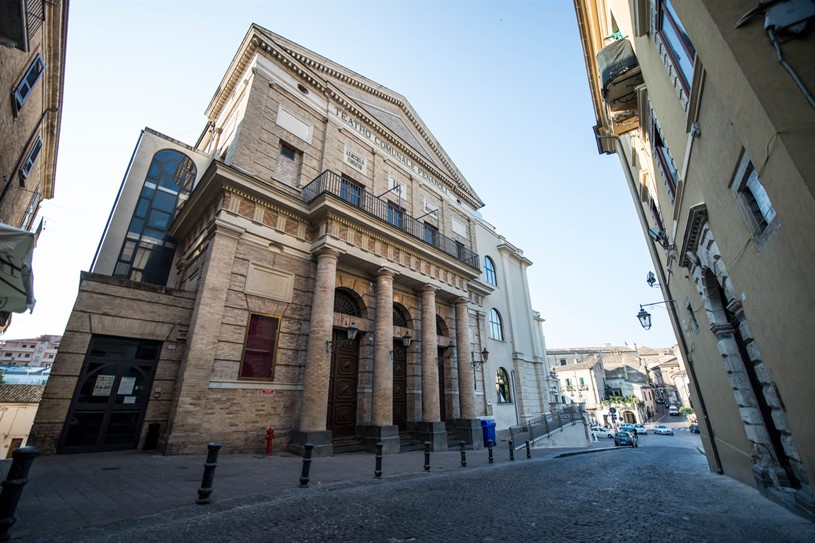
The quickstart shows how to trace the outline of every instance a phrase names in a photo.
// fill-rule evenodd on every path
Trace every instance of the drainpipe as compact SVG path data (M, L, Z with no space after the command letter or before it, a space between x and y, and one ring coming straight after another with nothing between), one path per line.
M723 470L711 423L709 419L704 399L698 384L691 352L688 348L684 335L679 326L680 319L677 313L675 302L669 302L665 304L669 309L681 350L687 361L695 393L699 401L699 405L710 442L717 473L723 475ZM597 139L614 139L616 144L616 153L621 159L626 178L629 183L635 203L643 228L647 225L647 216L639 195L636 182L633 177L629 163L619 136L595 134ZM666 300L674 300L670 290L666 274L660 265L656 265L656 270L659 277L659 282ZM655 241L646 235L649 245L649 251L654 261L659 262Z
M513 403L515 411L516 419L516 425L520 425L519 411L518 407L518 403L519 399L517 393L515 383L515 370L513 369L510 373L511 380L510 384L512 389L512 392L514 399Z

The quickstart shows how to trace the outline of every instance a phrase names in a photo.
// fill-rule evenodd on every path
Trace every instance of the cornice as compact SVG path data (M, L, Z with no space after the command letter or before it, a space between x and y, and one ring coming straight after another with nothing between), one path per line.
M703 225L706 223L708 216L705 203L700 203L690 208L688 214L688 218L684 234L683 241L679 257L679 265L686 268L690 266L691 261L688 255L695 253L698 247L700 233Z

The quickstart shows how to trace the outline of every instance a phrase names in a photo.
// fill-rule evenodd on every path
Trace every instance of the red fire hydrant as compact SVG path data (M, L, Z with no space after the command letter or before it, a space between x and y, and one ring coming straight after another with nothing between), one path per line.
M268 428L266 432L266 456L272 455L272 444L274 435L274 431L272 428Z

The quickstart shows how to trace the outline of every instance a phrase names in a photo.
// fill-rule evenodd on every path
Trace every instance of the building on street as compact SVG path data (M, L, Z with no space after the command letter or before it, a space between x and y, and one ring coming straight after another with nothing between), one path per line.
M61 124L69 0L20 0L0 2L0 79L8 93L0 112L0 237L2 247L0 273L0 334L10 325L11 314L33 310L35 304L31 263L36 233L40 226L36 216L41 202L54 197L57 154Z
M815 473L815 427L810 407L815 380L809 338L815 326L814 244L808 240L815 226L815 163L810 155L815 142L815 67L813 63L815 8L810 0L784 0L776 2L693 0L574 0L596 120L593 130L600 154L617 154L655 267L650 284L660 287L664 302L642 304L638 316L644 328L650 326L649 312L667 310L687 367L690 396L697 413L710 468L754 486L769 497L810 518L815 518L815 501L812 490Z
M525 270L532 263L479 215L482 200L403 96L257 25L251 26L206 111L207 123L198 141L189 145L147 128L142 131L90 272L82 274L79 291L31 437L46 454L154 447L168 454L201 452L209 441L223 442L225 450L251 452L264 449L267 429L274 430L274 447L301 453L312 443L316 457L361 447L372 452L380 441L386 453L400 452L402 444L430 441L434 450L445 450L451 439L481 448L483 418L507 426L541 416L549 410L548 370L540 316L531 308Z

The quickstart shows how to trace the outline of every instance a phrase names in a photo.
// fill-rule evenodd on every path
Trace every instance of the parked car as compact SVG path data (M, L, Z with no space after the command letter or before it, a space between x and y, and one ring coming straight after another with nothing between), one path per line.
M646 435L648 434L647 429L644 424L635 424L634 427L638 436L641 435Z
M654 434L663 435L674 435L674 433L672 429L664 425L657 425L653 430Z
M637 438L631 434L625 431L621 431L614 434L614 440L615 446L625 446L638 447Z
M601 427L593 427L592 432L597 439L610 439L614 438L614 432L609 429Z
M700 432L698 424L691 424L689 427L689 431L692 433L694 433L699 434Z
M680 415L680 411L677 407L673 405L668 408L668 412L670 416L678 416Z
M633 432L634 426L634 424L628 423L623 423L618 426L619 431Z

